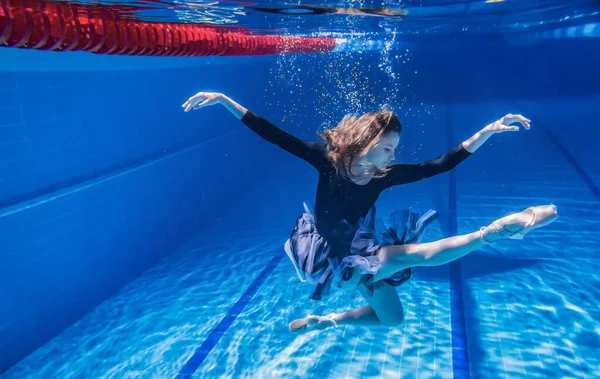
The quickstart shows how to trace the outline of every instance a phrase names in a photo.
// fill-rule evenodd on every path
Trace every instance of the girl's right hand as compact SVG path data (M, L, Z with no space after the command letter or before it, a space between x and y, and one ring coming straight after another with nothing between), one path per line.
M182 106L185 112L187 112L193 109L194 110L200 109L201 107L219 104L224 97L224 95L220 93L210 92L200 92L195 95L189 98Z

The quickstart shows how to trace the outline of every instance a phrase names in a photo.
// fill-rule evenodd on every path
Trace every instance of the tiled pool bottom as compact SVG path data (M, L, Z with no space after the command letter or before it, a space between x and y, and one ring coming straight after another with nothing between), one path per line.
M416 268L412 279L398 290L406 312L405 323L398 328L372 328L348 326L300 336L292 335L287 328L288 321L309 313L324 314L351 309L366 304L361 297L334 292L325 304L308 300L308 287L300 284L281 247L290 230L248 230L227 236L219 235L213 244L202 235L162 262L52 341L35 352L6 374L5 378L175 378L190 361L200 357L202 362L184 377L207 378L457 378L453 358L452 305L448 267ZM510 197L478 195L493 192L493 187L477 186L459 189L457 217L459 233L474 230L494 219L532 204L554 199L562 213L559 221L530 235L523 241L504 241L462 258L461 265L467 351L471 378L600 378L599 362L595 351L600 344L600 317L593 293L600 285L597 273L600 265L592 248L599 245L600 236L593 226L600 213L589 192L574 179L562 185L556 181L544 187L544 196L532 197L531 192L539 183L518 183L523 194L513 192ZM426 240L442 238L441 228L435 223ZM418 211L429 209L427 201L420 201ZM270 262L273 266L265 277L260 276ZM564 197L565 191L575 192L574 196Z

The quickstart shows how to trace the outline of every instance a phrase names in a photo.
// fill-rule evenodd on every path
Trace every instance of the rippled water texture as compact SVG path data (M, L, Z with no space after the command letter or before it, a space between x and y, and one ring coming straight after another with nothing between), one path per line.
M552 175L532 174L529 181L502 179L503 185L511 190L507 195L481 196L499 192L494 182L459 182L459 232L471 231L507 213L554 198L561 212L560 219L549 227L536 230L523 241L504 241L465 257L463 263L467 342L472 375L478 378L550 378L561 377L592 378L600 375L597 347L599 343L600 319L594 297L599 284L597 273L600 265L592 256L590 249L598 244L597 221L600 211L587 187L563 164L549 163L556 169ZM269 261L279 253L289 230L282 229L263 230L263 235L251 237L256 231L248 230L211 242L211 232L207 231L144 275L62 334L27 358L7 374L6 378L34 377L161 378L175 376ZM360 297L334 292L327 304L315 304L308 300L306 288L299 284L291 265L286 258L280 261L195 373L195 378L278 378L285 377L320 378L389 377L408 378L452 378L452 341L450 317L450 290L447 267L416 269L412 280L398 289L406 314L405 324L398 328L371 328L344 326L319 333L295 336L287 331L287 322L308 313L326 314L365 305ZM421 212L432 206L426 194L415 194L413 208ZM383 213L399 206L393 197L383 197L380 207ZM427 238L436 239L443 235L437 223Z
M411 0L399 2L372 1L366 2L349 2L339 1L313 2L261 1L247 2L234 0L222 1L194 0L115 1L111 0L92 1L86 0L80 2L111 6L114 11L127 18L134 18L150 21L162 21L201 24L223 27L243 27L263 33L281 33L301 35L334 35L348 37L385 38L390 28L395 30L398 35L420 37L426 35L445 37L456 35L497 33L527 31L541 31L560 26L576 25L597 20L600 10L594 1L574 0L567 2L556 0L523 0L518 2L498 0Z

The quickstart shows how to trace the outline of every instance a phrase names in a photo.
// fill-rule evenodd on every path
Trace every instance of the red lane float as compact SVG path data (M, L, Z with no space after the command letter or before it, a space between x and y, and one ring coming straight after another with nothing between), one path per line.
M98 5L86 5L38 0L0 0L0 46L7 47L59 51L84 51L101 54L152 56L265 55L287 53L312 53L333 51L337 43L334 38L301 37L253 34L243 29L228 29L202 25L172 23L166 22L148 22L122 17L123 11L134 11L132 7L119 6L118 11L113 7Z

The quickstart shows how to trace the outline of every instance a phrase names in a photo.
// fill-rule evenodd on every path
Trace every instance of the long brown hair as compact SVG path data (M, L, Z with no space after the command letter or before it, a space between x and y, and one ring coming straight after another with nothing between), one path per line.
M351 165L356 159L365 155L371 147L377 143L383 134L392 131L400 133L403 128L396 114L389 111L372 111L360 116L354 115L346 115L342 120L335 128L325 129L322 133L318 133L318 138L327 143L326 154L327 158L331 161L339 174L348 179L351 179ZM382 177L386 174L388 170L380 170L375 167L375 172L374 177Z

